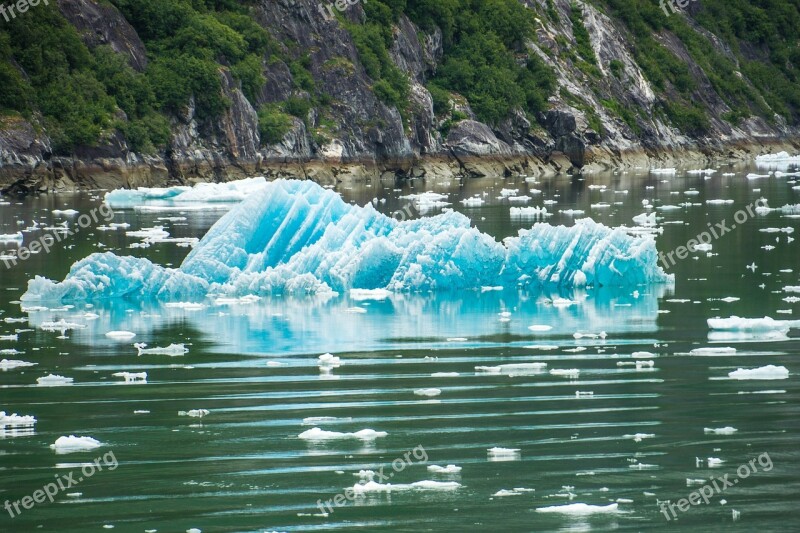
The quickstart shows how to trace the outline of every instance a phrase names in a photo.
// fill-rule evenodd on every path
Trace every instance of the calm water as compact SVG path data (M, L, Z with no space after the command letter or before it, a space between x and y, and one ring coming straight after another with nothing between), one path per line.
M0 262L0 337L18 332L18 341L0 339L1 358L21 359L38 365L0 372L0 409L38 418L34 430L0 429L0 503L19 500L52 481L112 451L119 467L98 473L14 518L0 508L0 531L91 531L113 526L114 531L293 531L332 530L451 531L728 530L797 531L800 527L800 397L797 329L778 337L755 334L723 335L709 331L705 320L718 315L800 320L800 306L783 287L800 285L800 234L760 232L766 228L798 228L798 220L776 212L748 219L713 244L712 255L697 252L668 270L676 274L675 286L538 295L508 291L432 296L399 295L383 301L356 301L347 296L332 298L278 298L192 310L128 301L24 312L17 301L34 275L62 280L72 263L97 250L142 255L162 264L178 265L189 250L172 243L130 249L139 239L118 231L86 230L8 270ZM467 214L479 228L501 239L533 223L509 218L509 201L498 199L501 189L539 190L529 205L547 205L553 224L571 224L574 217L558 211L575 208L608 225L633 225L631 218L644 212L643 201L680 208L662 211L657 247L668 252L718 222L763 196L772 207L800 203L793 177L745 178L754 168L721 169L709 179L680 172L674 177L620 174L530 184L522 180L484 178L467 182L397 184L387 181L339 190L345 199L364 205L375 197L387 199L378 208L389 214L409 204L398 196L429 190L448 194L454 208ZM102 192L33 198L0 206L0 234L14 233L36 221L50 225L64 220L53 209L76 209L84 214L100 204ZM132 230L161 224L175 237L200 237L224 211L145 213L115 211L114 223L129 222ZM714 476L736 478L737 467L761 456L756 473L669 521L658 503L686 498ZM329 500L360 481L359 470L382 468L399 490L364 494L322 516L316 502ZM330 431L353 432L368 428L389 433L374 440L304 441L297 436L315 426ZM773 364L789 368L788 380L729 380L729 371ZM91 451L57 455L49 447L59 436L92 436L105 446ZM617 502L617 511L587 515L537 512L541 508L579 503L602 507ZM189 350L184 356L137 355L134 341L154 347L184 342ZM64 319L87 326L64 334L41 330L42 322ZM544 362L545 369L478 371L475 366ZM38 387L36 379L51 373L74 378L71 386ZM458 488L424 490L401 486L425 480L459 483ZM316 357L328 351L342 358L342 366L322 373ZM703 356L688 353L700 347L735 347L735 354ZM114 372L147 372L147 383L125 384ZM465 209L458 200L487 192L484 206ZM134 340L111 340L104 335L113 329L136 332ZM430 473L427 465L458 465L460 473ZM494 446L520 450L504 457L487 453ZM556 296L579 301L568 308L551 305ZM734 434L709 434L703 429L736 427ZM192 409L208 409L202 419L178 414ZM391 462L406 455L410 464L395 472ZM417 389L441 390L433 397L414 394ZM580 372L561 376L552 369L576 369ZM734 204L706 205L716 199L732 199ZM531 332L533 324L553 327L547 331ZM604 332L606 338L574 337ZM42 233L25 233L26 243ZM15 247L0 244L0 255Z

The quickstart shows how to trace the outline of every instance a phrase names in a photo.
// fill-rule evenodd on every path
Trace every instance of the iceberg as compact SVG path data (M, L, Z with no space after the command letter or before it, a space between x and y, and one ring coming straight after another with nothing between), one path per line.
M137 208L146 210L150 207L157 208L183 208L206 204L235 204L243 201L252 194L266 187L267 183L263 177L257 177L223 183L199 183L193 187L187 186L178 186L163 188L151 188L141 187L135 190L120 189L109 192L105 195L104 202L113 209L124 209Z
M310 181L279 180L250 191L247 198L215 223L178 268L165 268L146 259L109 253L96 253L74 264L63 282L58 283L39 276L30 281L22 301L87 301L120 297L151 298L166 302L203 300L207 295L222 296L341 293L354 289L382 289L393 292L423 292L475 289L485 286L527 287L620 286L671 282L674 278L660 268L654 239L649 236L630 236L621 228L609 228L590 219L580 219L571 227L538 223L501 242L473 227L465 215L452 211L416 220L398 221L375 210L371 203L363 207L347 204L339 195Z

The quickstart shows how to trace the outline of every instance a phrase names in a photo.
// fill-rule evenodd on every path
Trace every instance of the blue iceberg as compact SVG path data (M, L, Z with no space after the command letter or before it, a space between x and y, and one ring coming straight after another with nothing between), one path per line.
M655 242L650 236L632 236L620 228L610 228L583 218L570 227L539 223L501 242L471 226L469 218L452 210L436 216L401 222L378 212L370 205L363 207L346 204L338 194L309 181L279 180L256 189L216 223L177 269L166 268L144 259L105 253L92 255L74 264L64 282L57 283L38 276L30 282L22 301L80 301L120 297L153 298L163 301L198 300L210 295L232 296L344 292L350 289L384 289L394 292L456 291L491 286L538 288L549 285L562 287L619 286L669 282L673 279L658 266Z

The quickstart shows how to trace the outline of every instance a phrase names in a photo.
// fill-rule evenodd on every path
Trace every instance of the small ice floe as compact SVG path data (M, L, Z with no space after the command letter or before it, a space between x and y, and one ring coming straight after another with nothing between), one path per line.
M4 371L13 369L17 368L34 366L38 364L21 360L10 360L5 358L0 361L0 370Z
M8 341L13 342L18 341L18 335L16 334L11 334L7 335L0 335L0 341Z
M445 466L433 465L427 466L427 471L438 474L457 474L462 471L462 467L450 464Z
M505 364L494 366L476 366L474 371L482 373L507 375L510 377L528 375L532 375L542 373L547 366L547 363L536 362L534 363L519 363Z
M706 483L706 479L692 478L686 478L686 484L687 486L698 485L702 485Z
M632 220L636 224L644 226L653 226L657 223L655 211L650 213L644 213L634 216Z
M440 378L447 378L458 377L461 375L457 372L436 372L431 374L431 377Z
M592 339L604 339L607 337L607 333L605 331L601 331L601 332L597 334L591 333L585 333L575 332L572 337L578 340L583 338Z
M578 378L581 370L573 368L574 369L551 369L550 374L555 376L559 376L571 378Z
M655 207L657 210L668 211L676 210L680 210L681 208L680 206L672 205L663 205Z
M555 307L568 307L577 304L577 302L566 298L556 297L550 303Z
M733 379L744 380L768 380L787 379L789 376L789 372L787 368L783 366L768 365L762 367L751 369L747 369L739 368L738 370L730 372L728 376Z
M122 341L129 340L135 337L136 335L135 333L128 331L109 331L104 335L108 338Z
M575 393L575 397L578 398L591 398L595 395L593 391L576 391Z
M24 238L22 232L18 232L13 234L0 234L0 242L6 243L11 242L22 242Z
M730 347L705 347L701 348L692 349L688 355L707 356L735 355L737 352L736 348Z
M472 198L463 199L460 203L466 207L478 207L484 205L485 202L486 201L479 197L470 197Z
M651 174L664 175L672 175L676 174L677 170L676 168L651 168L650 171Z
M606 505L591 505L583 503L572 503L574 504L569 504L536 508L536 512L547 513L555 513L573 515L586 515L602 513L619 513L619 503L613 503Z
M385 289L350 289L349 294L350 298L357 301L377 300L376 301L384 300L392 296L392 292Z
M733 204L735 200L729 199L709 199L711 200L706 200L706 204L709 205L718 205Z
M102 446L103 444L99 441L91 437L84 436L78 437L72 435L68 436L62 436L57 439L54 444L50 444L50 448L54 450L58 453L69 453L94 449Z
M57 210L52 210L52 214L58 216L66 216L70 217L78 215L80 213L76 210L72 209L61 210L55 209Z
M318 357L318 364L321 369L337 368L343 364L340 358L329 353L325 353Z
M35 417L30 415L19 415L15 413L8 414L4 411L0 411L0 429L4 429L6 427L30 427L35 425L37 421Z
M622 503L626 504L629 503L633 503L634 500L626 498L618 498L614 501L616 501L616 503Z
M451 490L455 490L463 487L460 483L453 481L442 481L425 480L407 484L394 484L388 483L384 484L373 481L369 481L365 483L357 483L352 488L353 493L357 496L361 496L371 493L383 493L418 490L422 491Z
M517 219L524 220L545 218L551 216L546 207L526 206L528 207L518 207L512 206L510 209L510 215L511 219Z
M84 329L88 326L81 324L68 322L63 319L60 320L55 322L51 321L46 322L42 322L39 327L44 331L57 332L61 332L63 336L66 331L71 330L80 329Z
M52 374L47 374L49 375L43 377L37 378L37 384L40 386L58 386L73 385L73 378L66 377Z
M764 174L748 173L746 176L747 179L750 180L766 178L770 177L770 174Z
M440 395L442 391L437 388L423 388L414 390L414 394L420 396L430 397L434 397Z
M190 302L169 302L164 304L164 307L169 308L182 309L186 311L197 311L205 309L207 307L204 303Z
M521 459L520 449L512 448L493 447L487 450L488 460L493 462L516 461Z
M193 409L188 411L179 411L177 416L187 416L197 418L202 418L210 414L210 411L206 409Z
M708 457L707 460L707 466L710 468L715 468L721 466L724 461L723 459L712 457Z
M756 318L741 318L737 316L732 316L728 318L716 318L708 319L707 322L710 329L724 331L760 331L783 330L787 331L793 327L800 327L800 320L776 320L770 317Z
M267 361L266 366L272 368L274 368L288 366L288 363L285 363L280 361L270 360L271 361Z
M118 372L113 374L114 377L119 377L123 378L126 383L139 382L147 382L147 372L134 373L128 372Z
M528 329L533 332L545 332L549 331L553 329L553 327L549 325L535 324L530 326L529 325Z
M642 442L642 440L649 438L654 438L655 434L636 433L636 434L629 435L631 434L625 435L623 435L623 438L630 439L634 440L634 442Z
M447 337L449 338L445 338L446 342L465 342L469 340L468 338L464 337ZM488 289L490 290L494 290L495 288L493 287ZM482 293L486 291L483 291L484 287L483 289L482 287Z
M800 286L786 286L781 289L785 292L794 293L800 293Z
M324 430L318 427L314 427L299 434L297 438L310 441L323 441L349 439L356 439L364 441L372 441L378 438L386 437L388 433L384 431L376 431L372 429L365 429L355 432L341 432Z
M144 355L156 355L179 356L183 356L189 351L184 344L170 344L169 346L163 347L146 348L147 344L145 343L137 343L133 345L137 350L139 356Z
M506 489L502 489L491 495L494 497L500 497L519 496L523 495L523 492L518 492L512 489L513 490Z
M704 434L727 435L731 435L739 431L735 428L730 426L719 428L704 428Z
M695 169L687 170L686 173L690 175L698 175L713 174L717 172L717 170L715 169L710 169L706 168L708 169Z

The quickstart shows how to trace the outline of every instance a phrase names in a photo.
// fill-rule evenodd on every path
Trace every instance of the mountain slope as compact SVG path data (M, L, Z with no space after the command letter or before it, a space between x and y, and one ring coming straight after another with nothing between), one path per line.
M800 87L797 83L799 0L694 0L684 11L650 0L596 0L588 3L557 0L353 0L337 5L308 0L59 0L36 6L7 21L0 18L0 185L15 183L15 190L54 186L130 186L196 179L217 180L251 174L304 175L318 179L388 173L403 177L436 173L477 176L492 172L541 174L609 166L646 165L678 155L693 159L771 144L792 145L800 116Z

